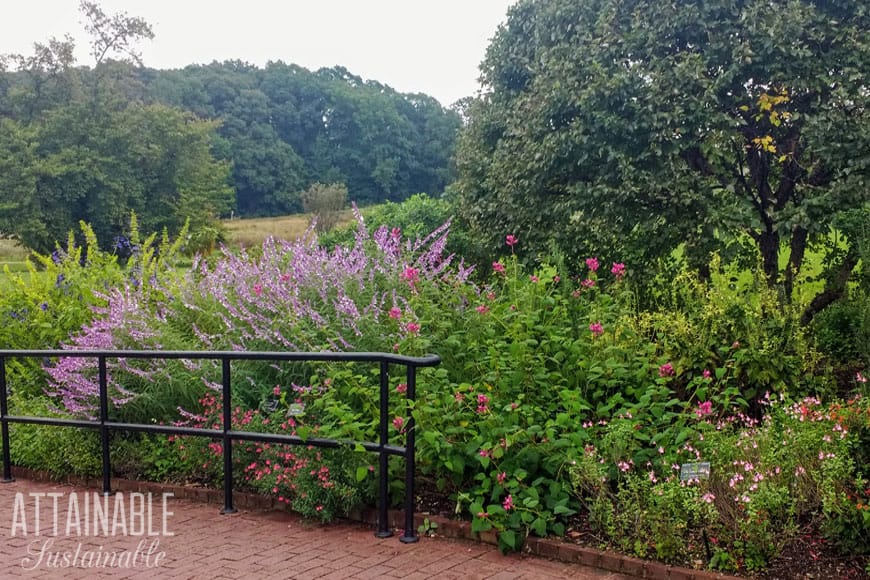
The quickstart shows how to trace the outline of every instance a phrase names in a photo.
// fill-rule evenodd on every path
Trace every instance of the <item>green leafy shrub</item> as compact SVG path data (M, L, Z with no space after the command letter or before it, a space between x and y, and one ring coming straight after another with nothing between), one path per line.
M870 368L870 297L862 291L856 290L847 299L833 303L814 318L814 333L820 350L830 357L840 368L850 371L855 368Z
M10 425L10 454L13 464L37 470L46 471L55 476L63 476L71 473L83 476L96 476L102 472L100 439L97 431L74 428L20 424ZM45 417L60 417L50 409L43 398L28 400L17 399L11 410L15 415Z

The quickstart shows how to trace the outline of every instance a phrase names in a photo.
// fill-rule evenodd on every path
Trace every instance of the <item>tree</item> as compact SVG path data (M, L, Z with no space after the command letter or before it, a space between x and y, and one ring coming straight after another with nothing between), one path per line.
M681 241L696 263L706 263L710 251L741 235L753 239L770 283L782 282L788 295L809 244L823 240L839 212L867 204L870 157L870 118L867 111L870 71L870 9L859 0L685 0L670 3L653 0L523 0L513 7L491 43L481 68L485 94L470 105L468 124L458 151L462 216L493 245L511 232L541 251L553 233L560 248L577 258L582 252L632 252L637 260L668 254ZM777 257L783 242L788 245L788 262L781 268ZM849 254L837 262L848 271L856 262Z
M126 230L131 210L136 212L145 229L178 232L188 218L194 229L214 231L219 215L229 213L234 196L228 181L231 164L214 160L212 152L217 124L164 105L142 105L127 94L137 91L132 61L139 60L133 44L139 39L153 36L146 22L124 14L107 16L94 3L82 2L95 60L95 69L74 69L71 40L36 43L33 57L12 56L9 60L18 65L18 76L12 76L0 109L12 112L20 120L0 119L0 232L16 235L25 246L46 253L82 220L90 222L103 245ZM117 54L128 60L108 60ZM90 87L90 91L76 90L81 86Z
M316 222L316 230L322 233L330 230L336 226L340 218L340 213L346 203L348 190L346 186L341 183L324 184L320 183L313 183L302 195L302 203L306 212L311 213Z

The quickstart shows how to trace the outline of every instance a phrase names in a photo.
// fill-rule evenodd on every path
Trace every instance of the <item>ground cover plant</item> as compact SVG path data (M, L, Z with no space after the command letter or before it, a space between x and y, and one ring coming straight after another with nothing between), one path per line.
M421 371L416 403L409 404L401 377L391 381L391 441L400 444L411 416L418 428L418 474L425 491L450 499L454 514L471 520L474 531L496 530L503 550L519 549L526 535L563 535L580 521L594 544L664 561L736 571L761 571L802 536L812 531L852 558L869 552L870 520L867 457L870 422L864 368L857 368L839 385L812 336L799 325L800 308L782 307L764 281L734 287L732 266L713 261L709 284L685 270L657 287L657 309L640 309L632 265L589 257L574 265L555 256L533 269L522 266L523 239L505 234L505 257L476 269L445 252L449 223L419 238L385 225L369 231L360 215L352 243L324 248L311 234L292 241L268 239L259 247L198 258L187 272L153 266L159 262L88 250L85 262L73 241L58 264L48 256L45 270L61 265L91 276L93 304L75 307L83 320L46 340L67 347L268 350L353 350L442 355L440 367ZM234 428L373 441L377 432L377 371L364 365L239 363L233 367ZM370 501L375 478L371 457L350 447L336 452L272 445L238 444L234 455L239 486L269 494L307 516L328 520ZM160 421L212 427L220 425L219 369L208 362L183 361L118 362L109 367L113 417L137 422ZM220 484L222 468L220 443L188 438L119 436L113 444L115 468L140 476ZM91 416L95 406L96 362L62 357L23 371L34 387L13 389L13 408L20 413ZM97 441L84 434L15 426L12 452L17 464L94 474ZM681 465L709 461L710 478L681 482ZM21 288L61 291L38 276ZM397 463L392 491L403 492ZM171 256L170 244L156 253Z

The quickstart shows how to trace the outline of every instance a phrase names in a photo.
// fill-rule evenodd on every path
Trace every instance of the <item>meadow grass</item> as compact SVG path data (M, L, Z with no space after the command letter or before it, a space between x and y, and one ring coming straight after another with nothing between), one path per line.
M270 236L280 239L294 240L303 235L309 226L311 218L311 214L295 214L286 216L263 218L253 218L225 220L222 223L227 232L228 244L233 247L252 247L261 245L266 238ZM344 211L340 219L339 226L349 223L353 218L351 211Z
M0 238L0 263L24 263L24 261L30 252L16 241L6 238Z

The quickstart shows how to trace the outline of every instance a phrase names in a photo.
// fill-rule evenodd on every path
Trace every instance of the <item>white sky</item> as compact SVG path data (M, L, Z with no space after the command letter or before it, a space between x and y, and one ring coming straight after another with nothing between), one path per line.
M245 0L231 2L194 0L103 0L99 3L107 15L122 11L145 18L154 28L155 39L139 44L145 65L154 68L179 68L188 64L237 59L261 66L270 60L281 60L313 69L341 64L357 76L380 81L401 92L420 92L432 95L446 107L458 99L478 92L478 66L492 37L513 0ZM68 33L76 39L78 64L89 64L87 41L78 9L78 0L6 0L0 19L0 53L32 53L32 43Z

